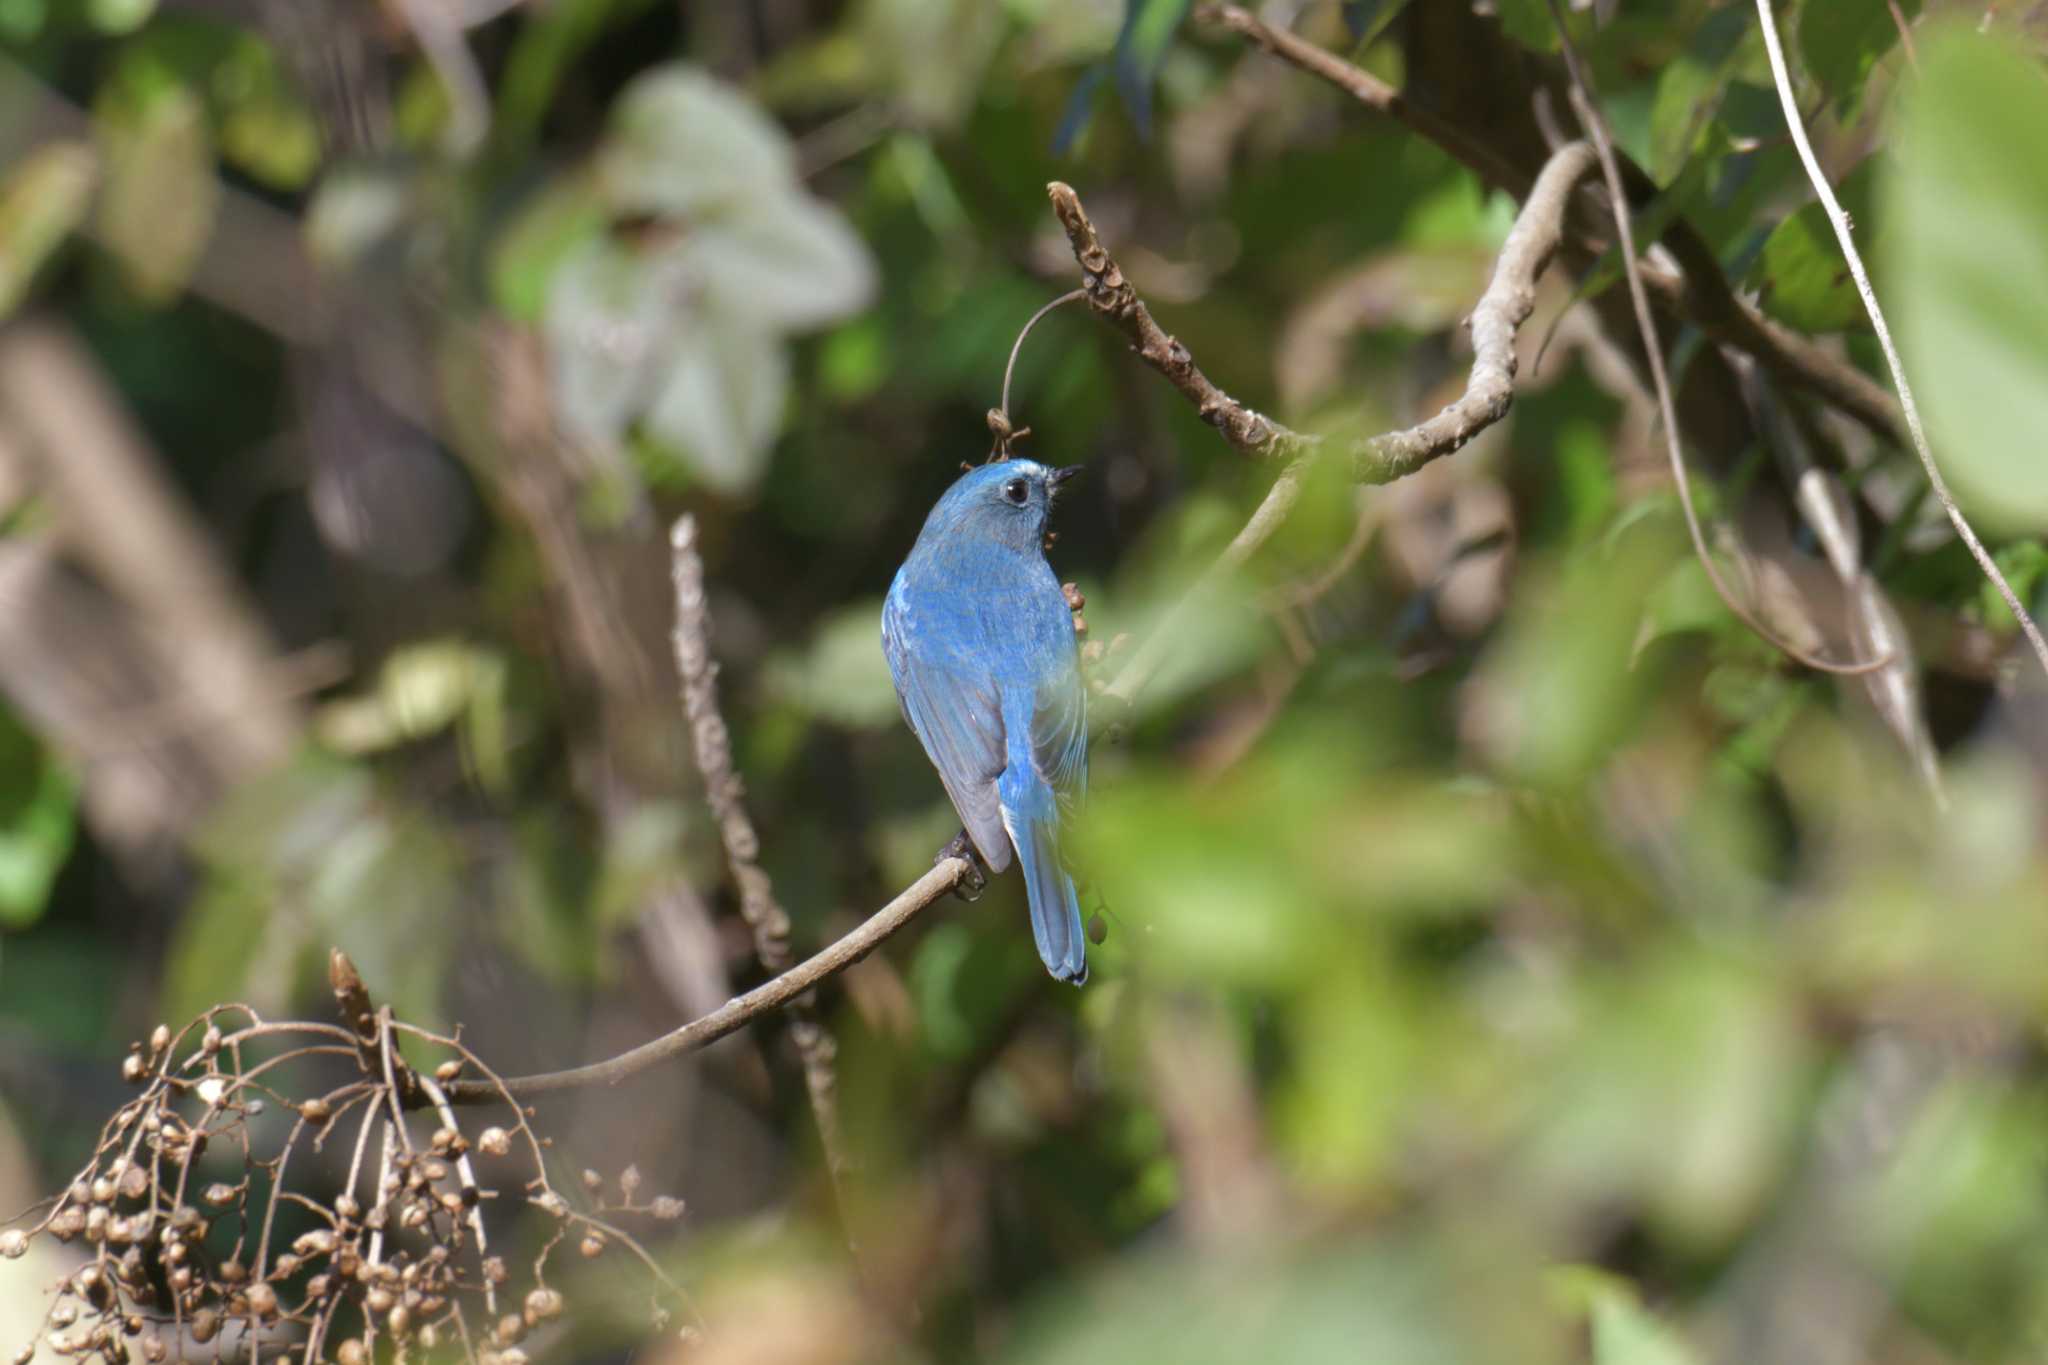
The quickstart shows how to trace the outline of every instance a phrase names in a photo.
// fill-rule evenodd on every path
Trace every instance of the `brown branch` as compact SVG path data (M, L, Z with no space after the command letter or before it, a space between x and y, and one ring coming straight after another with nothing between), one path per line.
M1559 147L1540 172L1498 256L1491 279L1469 319L1475 357L1465 394L1435 417L1408 430L1370 439L1354 453L1354 473L1361 482L1386 483L1412 472L1430 460L1459 449L1481 431L1504 417L1511 406L1517 363L1514 346L1517 331L1534 310L1536 284L1563 241L1567 209L1573 189L1597 164L1596 149L1583 141Z
M1203 374L1184 345L1161 329L1105 247L1074 190L1057 180L1046 187L1055 212L1065 230L1082 273L1084 286L1092 309L1124 335L1143 360L1162 375L1195 406L1203 420L1216 428L1233 448L1255 460L1287 459L1306 450L1315 440L1285 428L1231 398Z
M1680 274L1646 265L1641 270L1643 286L1671 313L1696 325L1714 341L1750 353L1780 378L1814 392L1880 436L1902 446L1907 441L1899 407L1879 383L1803 335L1780 325L1734 294L1711 249L1682 218L1674 220L1659 239L1682 269ZM1365 107L1397 121L1438 146L1494 186L1520 198L1535 181L1527 170L1503 157L1449 119L1417 103L1356 66L1288 31L1275 29L1241 6L1211 3L1197 8L1200 21L1242 36L1270 54L1338 88ZM1659 189L1635 163L1620 158L1621 170L1632 194L1647 198ZM1586 240L1577 244L1596 251L1608 244Z
M792 966L789 917L774 896L771 880L758 863L760 841L744 802L744 785L733 764L728 728L718 708L716 667L709 650L710 625L694 519L686 514L674 522L670 538L675 612L672 643L684 707L692 733L694 755L740 899L740 908L762 966L771 973L786 973ZM814 1001L806 997L793 1002L791 1032L798 1049L827 1167L835 1183L847 1167L836 1106L835 1041L819 1020Z
M562 1071L503 1079L502 1085L475 1081L459 1082L447 1087L447 1099L457 1105L483 1104L596 1085L615 1085L651 1067L698 1050L733 1033L760 1016L786 1006L822 982L856 964L906 925L920 912L949 894L968 876L972 864L964 857L946 857L855 930L791 969L705 1015L661 1037L606 1060Z
M1285 453L1290 461L1244 527L1125 664L1103 695L1129 704L1162 665L1176 626L1225 578L1267 541L1291 512L1321 440L1290 429L1241 405L1203 376L1184 345L1163 333L1105 248L1073 189L1057 182L1048 188L1056 211L1066 229L1096 311L1131 339L1140 355L1180 390L1237 450L1262 459ZM1435 416L1415 426L1362 441L1351 452L1352 475L1362 483L1383 484L1413 473L1431 460L1455 451L1505 416L1512 404L1516 332L1533 310L1536 282L1560 245L1570 192L1597 164L1594 148L1580 141L1558 150L1540 173L1497 260L1491 280L1471 314L1475 358L1465 394Z
M1491 279L1469 318L1475 356L1465 392L1437 415L1413 427L1364 440L1352 450L1352 473L1360 482L1381 485L1412 473L1428 462L1459 449L1506 414L1512 404L1516 333L1534 309L1536 283L1561 244L1571 190L1598 165L1593 146L1575 142L1555 152L1538 176L1497 259ZM1047 188L1055 210L1067 233L1094 309L1129 339L1140 356L1179 390L1234 448L1257 459L1306 457L1320 446L1320 438L1297 432L1238 403L1200 372L1187 348L1161 329L1101 241L1076 192L1057 181Z

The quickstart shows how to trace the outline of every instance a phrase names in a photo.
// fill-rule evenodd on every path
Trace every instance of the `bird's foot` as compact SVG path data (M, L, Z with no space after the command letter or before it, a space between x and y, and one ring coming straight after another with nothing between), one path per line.
M988 885L979 857L967 832L963 829L934 857L935 865L952 858L964 858L968 864L968 872L954 888L954 894L964 901L972 902L978 899Z

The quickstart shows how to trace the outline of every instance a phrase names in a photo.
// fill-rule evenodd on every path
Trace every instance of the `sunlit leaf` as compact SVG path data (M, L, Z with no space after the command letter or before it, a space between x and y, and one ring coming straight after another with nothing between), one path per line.
M2048 425L2048 327L2048 237L2040 229L2048 214L2048 75L1998 37L1953 28L1937 32L1922 47L1923 78L1908 92L1898 135L1898 170L1885 181L1887 282L1906 365L1931 429L1935 452L1967 509L1995 527L2014 529L2048 526L2048 471L2038 457L2040 437Z
M694 473L715 490L731 493L749 489L763 472L771 440L779 428L788 388L788 366L783 343L746 320L706 310L680 329L667 348L655 380L657 390L645 417L648 434L685 459Z
M566 429L584 438L606 442L618 440L644 403L659 348L664 344L679 302L667 293L677 283L673 268L604 237L593 237L567 252L548 280L544 325L558 416Z
M1909 23L1920 13L1920 0L1827 0L1800 6L1797 30L1799 54L1806 70L1837 107L1850 110L1860 103L1872 68L1900 42L1899 20Z
M42 265L86 215L96 174L96 161L90 148L78 142L49 142L22 160L0 185L0 317L12 312L21 302Z
M490 276L494 301L508 316L521 321L536 321L542 316L557 267L579 249L591 244L605 228L606 216L595 186L583 177L555 181L528 200L497 240L491 255Z
M160 67L131 63L103 97L96 118L105 178L98 208L99 238L119 260L129 286L146 301L164 302L179 293L210 238L219 195L205 110L196 94Z
M894 690L879 644L880 600L870 598L841 609L820 623L804 650L778 655L769 661L765 681L771 694L819 718L848 727L871 728L893 725L901 720Z
M727 315L746 318L759 328L806 330L847 315L868 304L875 289L875 271L865 245L837 210L807 195L791 193L757 198L698 223L678 248L707 296Z
M1867 324L1867 316L1822 204L1809 202L1775 226L1749 276L1749 283L1760 288L1765 310L1801 331L1822 332ZM1883 249L1882 235L1869 231L1879 220L1868 211L1875 180L1875 158L1864 161L1834 188L1853 222L1866 226L1858 235L1860 250Z
M85 12L90 22L105 34L114 35L130 33L142 26L156 10L157 0L85 0Z
M615 104L610 131L599 161L600 184L609 204L616 212L687 216L706 209L731 208L757 197L785 194L796 181L794 156L787 135L747 97L707 73L689 66L669 65L638 76Z

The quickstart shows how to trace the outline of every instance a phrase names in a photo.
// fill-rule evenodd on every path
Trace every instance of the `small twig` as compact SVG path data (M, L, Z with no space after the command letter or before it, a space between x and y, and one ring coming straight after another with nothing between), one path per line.
M1514 348L1517 331L1534 310L1536 284L1561 245L1571 192L1596 165L1596 148L1579 141L1560 148L1549 158L1533 185L1498 256L1489 284L1469 317L1474 356L1465 394L1435 417L1409 430L1367 440L1354 455L1354 472L1361 482L1386 483L1405 475L1438 456L1455 451L1505 415L1512 403L1517 361Z
M1087 297L1089 292L1085 289L1076 289L1063 294L1040 307L1027 321L1020 330L1014 342L1005 367L999 410L1009 419L1011 384L1015 366L1024 341L1039 322L1052 311L1068 303Z
M651 1067L698 1050L734 1032L763 1015L783 1007L821 983L863 959L932 904L946 898L968 875L972 866L966 858L950 857L940 862L859 927L795 967L676 1030L605 1061L556 1072L505 1079L501 1082L461 1081L446 1088L449 1101L456 1105L497 1103L544 1093L597 1085L615 1085Z
M1723 579L1707 545L1692 496L1681 444L1675 406L1659 340L1635 251L1632 214L1606 122L1591 98L1589 85L1558 0L1547 0L1560 40L1571 83L1570 98L1580 123L1594 141L1615 217L1620 255L1658 406L1674 484L1696 557L1714 590L1732 614L1773 647L1809 668L1832 673L1861 674L1883 668L1890 656L1844 665L1814 655L1783 638L1745 606Z
M1931 451L1903 365L1853 237L1849 223L1815 155L1796 103L1771 0L1756 0L1766 49L1789 129L1805 170L1826 212L1879 341L1901 405L1913 447L1928 476L1929 482L1956 532L2018 622L2043 669L2048 672L2048 642L1964 516L1950 492Z
M787 973L793 965L789 917L774 895L770 877L758 863L760 840L744 803L744 785L733 764L728 728L718 708L716 666L709 649L710 622L694 519L686 514L675 521L670 536L674 610L672 644L684 708L692 731L694 755L740 899L741 915L747 924L761 965L771 973ZM835 1187L848 1166L838 1120L833 1038L819 1020L814 1001L807 996L792 1003L792 1037L796 1043L827 1167Z

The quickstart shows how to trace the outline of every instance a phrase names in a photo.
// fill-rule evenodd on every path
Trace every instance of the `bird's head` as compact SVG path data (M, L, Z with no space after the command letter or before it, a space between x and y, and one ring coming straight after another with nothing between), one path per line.
M1037 550L1042 542L1049 514L1061 485L1079 471L1082 466L1048 467L1031 460L1015 459L973 467L960 477L942 498L930 518L934 524L961 533L985 537L1021 550Z

